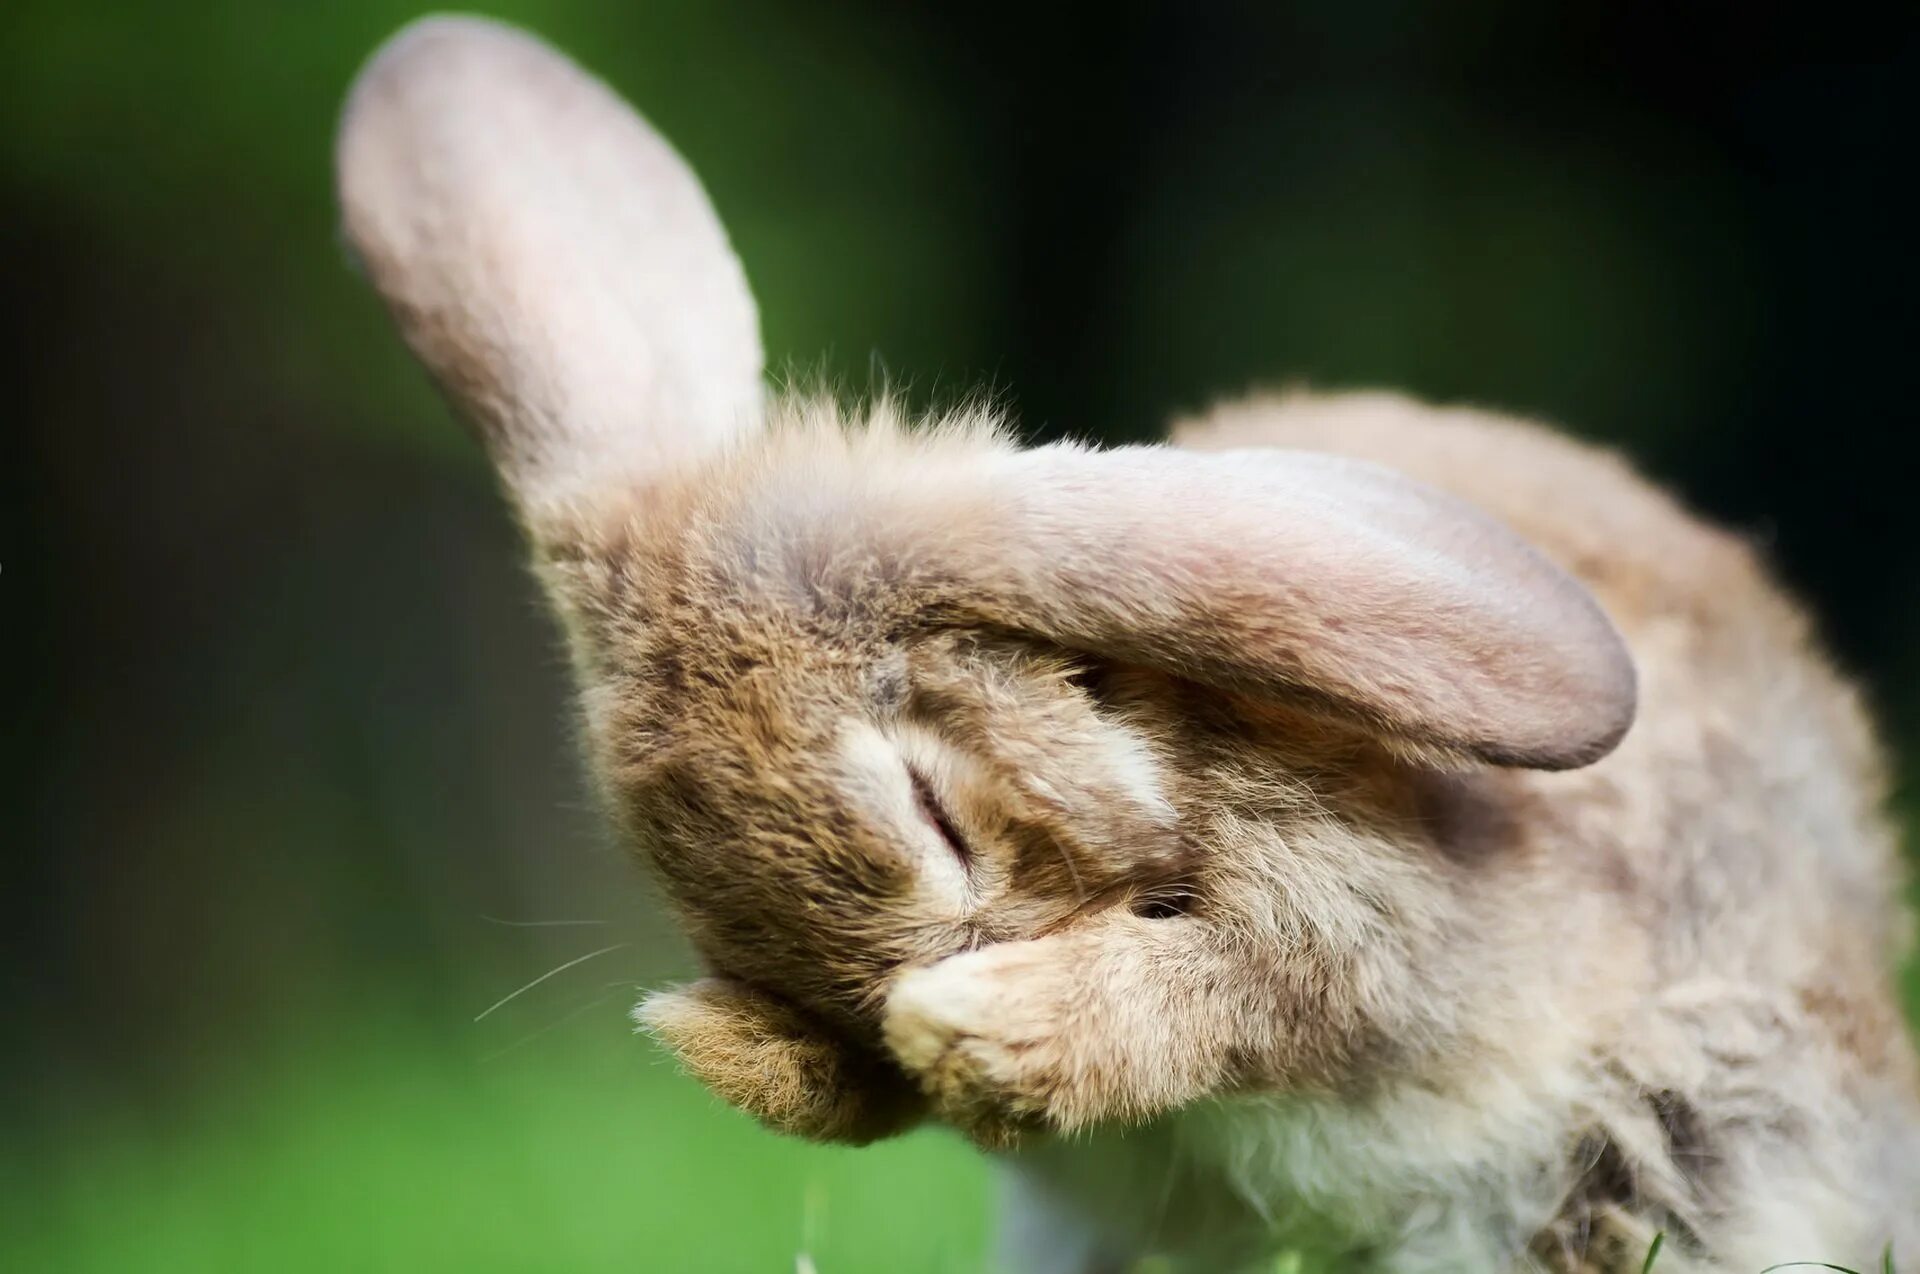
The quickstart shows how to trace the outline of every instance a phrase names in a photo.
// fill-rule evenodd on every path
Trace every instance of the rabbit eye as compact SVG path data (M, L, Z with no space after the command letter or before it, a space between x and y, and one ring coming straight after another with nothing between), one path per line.
M954 825L946 809L924 776L909 768L916 803L922 816L939 834L956 859L965 867L973 860L971 847Z

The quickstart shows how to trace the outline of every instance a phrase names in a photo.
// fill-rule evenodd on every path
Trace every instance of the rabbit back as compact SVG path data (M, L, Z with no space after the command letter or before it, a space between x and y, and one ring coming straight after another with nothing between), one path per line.
M1177 444L1207 450L1272 447L1327 451L1388 465L1476 504L1514 529L1592 590L1631 646L1640 678L1639 717L1617 751L1594 766L1569 773L1502 772L1481 782L1557 880L1548 887L1608 896L1559 931L1515 923L1516 940L1591 946L1610 986L1551 988L1573 1020L1586 1015L1601 1042L1570 1110L1575 1126L1634 1183L1613 1197L1571 1195L1533 1249L1547 1263L1592 1249L1568 1238L1651 1216L1701 1233L1669 1254L1680 1262L1690 1247L1730 1262L1803 1258L1876 1260L1887 1230L1920 1216L1920 1092L1894 984L1910 936L1895 834L1884 810L1887 774L1861 695L1820 650L1808 616L1774 583L1753 543L1695 517L1612 453L1538 426L1480 410L1428 407L1395 394L1287 394L1233 402L1175 427ZM1920 1233L1896 1230L1897 1244L1920 1244ZM1835 1241L1873 1247L1837 1254Z

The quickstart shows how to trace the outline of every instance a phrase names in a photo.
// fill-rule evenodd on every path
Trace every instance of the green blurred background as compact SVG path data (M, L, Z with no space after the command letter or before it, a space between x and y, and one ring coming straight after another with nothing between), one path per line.
M680 1079L623 1019L639 988L689 972L687 953L596 819L570 742L562 661L479 453L439 405L339 250L328 183L335 106L358 61L416 7L363 0L176 5L12 0L0 10L0 209L9 305L0 579L5 642L6 1100L0 1118L0 1270L792 1270L804 1254L824 1273L977 1269L986 1233L985 1173L960 1145L935 1133L854 1154L769 1137ZM1912 347L1916 20L1825 5L1787 18L1483 0L1049 8L1034 4L528 3L490 6L573 51L639 104L701 171L756 285L775 363L863 388L886 376L922 403L980 384L998 387L1032 436L1151 437L1170 411L1257 383L1387 384L1540 413L1625 448L1712 513L1764 539L1901 739L1920 735L1920 576L1915 560ZM616 944L480 1018L499 996L560 964Z

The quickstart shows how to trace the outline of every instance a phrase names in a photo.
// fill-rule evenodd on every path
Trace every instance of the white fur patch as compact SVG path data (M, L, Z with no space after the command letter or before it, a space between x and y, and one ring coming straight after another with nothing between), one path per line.
M969 909L972 899L966 865L957 859L939 831L928 823L915 796L909 762L938 791L949 769L923 747L911 748L890 738L867 722L850 720L842 732L840 746L850 797L898 830L903 853L909 857L927 897L960 913Z

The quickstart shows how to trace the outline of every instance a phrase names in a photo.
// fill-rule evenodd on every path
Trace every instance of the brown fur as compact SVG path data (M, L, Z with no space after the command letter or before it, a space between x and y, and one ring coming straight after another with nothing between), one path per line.
M1000 1150L1017 1186L1007 1261L1022 1268L1091 1270L1152 1250L1210 1269L1294 1243L1390 1271L1635 1268L1652 1233L1669 1234L1665 1271L1809 1258L1866 1264L1891 1240L1919 1249L1920 1099L1889 976L1905 940L1875 744L1858 703L1742 542L1697 521L1611 456L1518 421L1379 395L1253 398L1178 427L1176 449L1018 451L977 412L911 430L885 401L853 414L811 399L759 407L750 302L692 178L605 90L526 38L474 21L439 20L401 37L368 68L342 129L341 180L349 228L420 355L482 429L522 514L576 659L592 761L627 837L663 880L713 978L649 998L640 1016L702 1081L780 1130L861 1142L932 1116ZM549 348L579 317L576 272L541 265L607 193L650 214L605 226L601 288L632 276L643 294L606 304L588 351ZM677 276L716 319L691 337L646 289ZM501 181L519 163L545 183Z

